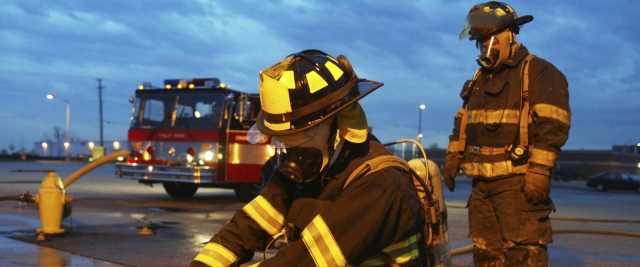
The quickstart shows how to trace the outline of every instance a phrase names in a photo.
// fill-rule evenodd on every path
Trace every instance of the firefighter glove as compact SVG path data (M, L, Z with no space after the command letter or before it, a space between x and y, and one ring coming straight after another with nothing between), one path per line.
M455 188L455 182L454 180L458 173L460 165L461 157L460 153L455 152L451 152L446 155L444 170L444 181L448 189L453 192Z
M540 172L549 172L544 170L539 172L530 169L526 173L522 185L522 189L528 201L533 204L537 204L542 202L549 197L550 189L550 182L548 174L541 174Z

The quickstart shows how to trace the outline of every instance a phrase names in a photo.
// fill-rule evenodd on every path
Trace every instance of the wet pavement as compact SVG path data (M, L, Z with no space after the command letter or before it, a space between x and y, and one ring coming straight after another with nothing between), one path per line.
M232 190L210 189L200 189L193 199L179 200L169 198L161 186L149 187L131 181L114 178L112 166L104 166L67 187L67 191L74 199L72 216L63 220L64 234L50 236L44 241L38 241L36 231L40 226L39 212L35 204L26 204L15 201L0 201L0 266L187 266L208 240L245 203L237 202ZM603 230L621 232L640 233L640 195L632 192L596 192L587 188L583 182L553 182L552 196L558 210L552 217L554 230ZM555 233L553 243L549 246L550 266L640 266L640 238L626 235L571 233ZM36 195L44 173L6 173L10 168L55 168L63 178L84 165L74 164L43 163L12 166L0 162L0 196L20 195L25 189ZM451 248L460 248L472 244L467 236L468 228L465 205L470 189L470 180L458 177L456 193L444 192L449 214L448 224ZM471 253L464 253L453 257L453 266L473 266ZM573 218L601 219L600 221L570 220ZM145 226L152 232L149 236L141 233ZM262 253L256 253L256 259L262 257ZM615 222L605 221L611 219L622 220Z

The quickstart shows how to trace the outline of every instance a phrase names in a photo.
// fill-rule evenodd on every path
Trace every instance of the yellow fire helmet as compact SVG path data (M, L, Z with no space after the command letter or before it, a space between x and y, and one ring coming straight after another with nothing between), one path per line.
M342 55L335 58L319 50L305 50L300 52L290 55L280 62L260 72L260 98L262 109L258 115L256 126L261 133L271 136L278 136L295 134L309 129L325 121L329 118L336 116L340 133L343 138L352 142L360 143L366 140L368 126L364 112L357 101L383 85L384 83L358 78L346 57Z
M515 34L519 33L520 26L533 20L533 16L529 15L518 17L514 9L507 4L500 2L493 1L473 6L467 16L460 36L460 40L469 37L469 40L476 40L491 36L504 30L508 29Z

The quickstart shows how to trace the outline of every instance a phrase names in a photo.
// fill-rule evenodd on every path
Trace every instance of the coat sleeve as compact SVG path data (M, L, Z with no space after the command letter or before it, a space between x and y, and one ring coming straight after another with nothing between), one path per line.
M541 58L535 58L530 61L529 80L529 97L530 109L529 142L531 146L530 155L530 168L541 168L550 170L553 166L558 154L568 138L571 118L571 112L569 102L568 82L565 77L555 66Z
M245 205L242 209L237 211L232 218L208 243L192 262L190 266L236 266L252 259L255 250L264 250L270 238L281 232L284 227L284 218L290 206L290 191L295 184L291 181L278 175L273 175L269 180L260 195Z
M422 231L423 227L419 201L411 179L406 173L394 168L386 168L382 170L358 179L345 188L341 195L323 210L302 231L301 240L291 243L278 251L273 257L261 262L259 266L292 266L293 262L297 266L344 266L348 264L356 266L393 244L407 244L403 249L409 250L410 245L417 246L417 240L412 238ZM415 257L404 260L419 261L418 248L411 251Z

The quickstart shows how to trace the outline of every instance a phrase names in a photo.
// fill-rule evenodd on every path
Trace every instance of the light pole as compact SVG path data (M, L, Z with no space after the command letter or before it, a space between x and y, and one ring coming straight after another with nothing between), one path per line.
M418 134L417 141L420 143L422 135L421 129L422 113L423 110L426 109L426 105L424 104L420 104L419 109L419 117L418 130Z
M64 145L65 147L66 156L66 160L69 160L70 142L70 102L67 100L57 96L54 92L53 94L51 94L47 95L47 99L52 99L57 98L65 102L66 102L66 141Z

